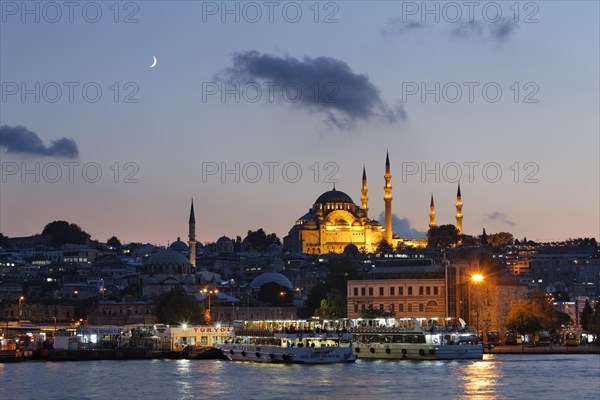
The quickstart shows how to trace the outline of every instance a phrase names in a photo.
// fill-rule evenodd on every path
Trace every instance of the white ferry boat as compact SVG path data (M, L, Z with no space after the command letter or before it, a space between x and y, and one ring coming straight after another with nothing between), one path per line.
M234 330L228 334L229 338L217 346L226 358L236 361L244 361L278 363L299 363L312 364L353 362L357 359L353 353L351 345L351 334L335 321L313 320L282 320L278 321L239 321L234 324Z
M469 329L461 318L455 325L453 319L397 318L376 318L372 319L359 319L351 320L352 345L354 353L361 359L393 359L428 360L483 359L483 346L479 342L475 333Z

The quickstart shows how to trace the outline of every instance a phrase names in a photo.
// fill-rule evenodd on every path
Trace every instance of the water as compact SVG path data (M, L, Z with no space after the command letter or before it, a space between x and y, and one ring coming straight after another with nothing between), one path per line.
M320 365L285 365L189 360L93 361L85 362L26 362L0 365L0 400L34 399L215 399L322 399L326 398L347 399L565 399L600 399L600 355L485 355L484 361L358 361L354 364Z

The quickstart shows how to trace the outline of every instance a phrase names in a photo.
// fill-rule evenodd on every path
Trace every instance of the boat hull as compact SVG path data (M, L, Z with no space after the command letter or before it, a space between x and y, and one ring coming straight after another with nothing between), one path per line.
M286 348L278 346L227 345L221 345L220 349L228 360L237 361L262 362L271 363L290 363L317 364L354 362L356 358L349 347L327 347L313 348L309 347L301 348Z
M355 344L353 346L353 352L359 359L396 359L419 360L453 360L462 359L481 360L483 357L483 349L481 345L477 344L445 345L409 344L381 344L377 343L367 344Z

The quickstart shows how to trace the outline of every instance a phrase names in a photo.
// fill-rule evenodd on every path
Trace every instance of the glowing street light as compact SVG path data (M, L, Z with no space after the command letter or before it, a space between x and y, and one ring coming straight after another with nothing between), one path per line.
M206 319L208 325L210 325L211 321L211 296L214 292L214 294L218 294L218 289L210 290L206 288L204 288L201 292L207 294L208 300L208 313L205 313L205 321Z
M18 307L18 319L20 322L21 314L21 305L25 298L24 296L19 296Z
M476 288L476 331L478 338L479 336L479 288ZM484 279L483 275L479 274L475 274L471 276L471 279L474 284L478 286L482 283Z
M285 294L287 294L283 291L282 291L278 294L281 296L282 300L282 306L285 300Z

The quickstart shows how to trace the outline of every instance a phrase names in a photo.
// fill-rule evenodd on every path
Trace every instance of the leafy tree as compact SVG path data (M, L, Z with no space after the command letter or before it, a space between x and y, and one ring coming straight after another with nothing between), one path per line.
M280 239L273 233L267 235L262 228L261 228L256 231L249 230L247 235L244 240L248 242L248 250L252 252L264 252L269 245L274 243L281 244Z
M6 248L9 247L8 237L3 235L4 234L0 233L0 247Z
M570 323L570 318L566 314L555 311L542 293L535 292L530 300L517 300L511 304L507 325L508 329L527 334L542 330L553 332L557 330L563 325Z
M379 242L377 247L375 251L375 253L380 254L390 254L394 253L394 249L392 244L389 243L384 239Z
M257 299L262 302L270 304L272 306L280 306L284 304L289 303L293 300L293 293L290 289L275 282L270 282L261 286L259 290L257 295ZM281 293L285 293L282 297Z
M360 272L356 265L351 261L347 259L330 261L327 265L328 271L325 281L314 286L311 291L305 304L304 314L307 316L313 315L322 305L323 300L327 300L326 307L334 307L338 318L345 317L347 314L346 306L347 292L347 280L365 279L364 274ZM341 305L343 299L343 306Z
M346 316L346 297L336 289L334 289L327 293L327 297L321 300L320 307L315 311L315 315L324 318L338 318Z
M42 231L42 235L49 236L51 237L50 242L53 247L59 247L64 244L86 244L91 236L81 229L77 224L69 223L66 221L58 220L60 221L54 221L46 225Z
M201 310L201 303L193 297L187 295L183 287L177 286L168 291L161 294L157 300L157 317L159 321L165 324L200 324L204 322Z
M493 247L498 248L504 246L508 244L513 244L514 242L514 238L512 234L507 232L501 232L497 233L488 235L487 243L488 243Z
M305 317L313 316L316 311L321 305L322 300L326 299L328 294L329 290L324 282L321 282L312 287L304 304L303 310L301 310L301 314Z
M114 248L120 248L122 244L120 240L115 236L113 236L107 240L107 245Z
M589 328L590 321L594 312L594 311L590 304L588 300L586 299L585 305L582 311L581 316L581 326L584 331L587 331Z
M596 336L596 343L600 343L600 306L597 306L595 311L590 318L588 325L588 331L595 334Z
M461 241L463 246L476 246L481 243L479 239L473 236L464 234L461 237Z
M428 244L429 247L446 248L456 246L460 240L460 236L458 231L456 227L452 224L448 224L430 228L427 234Z

